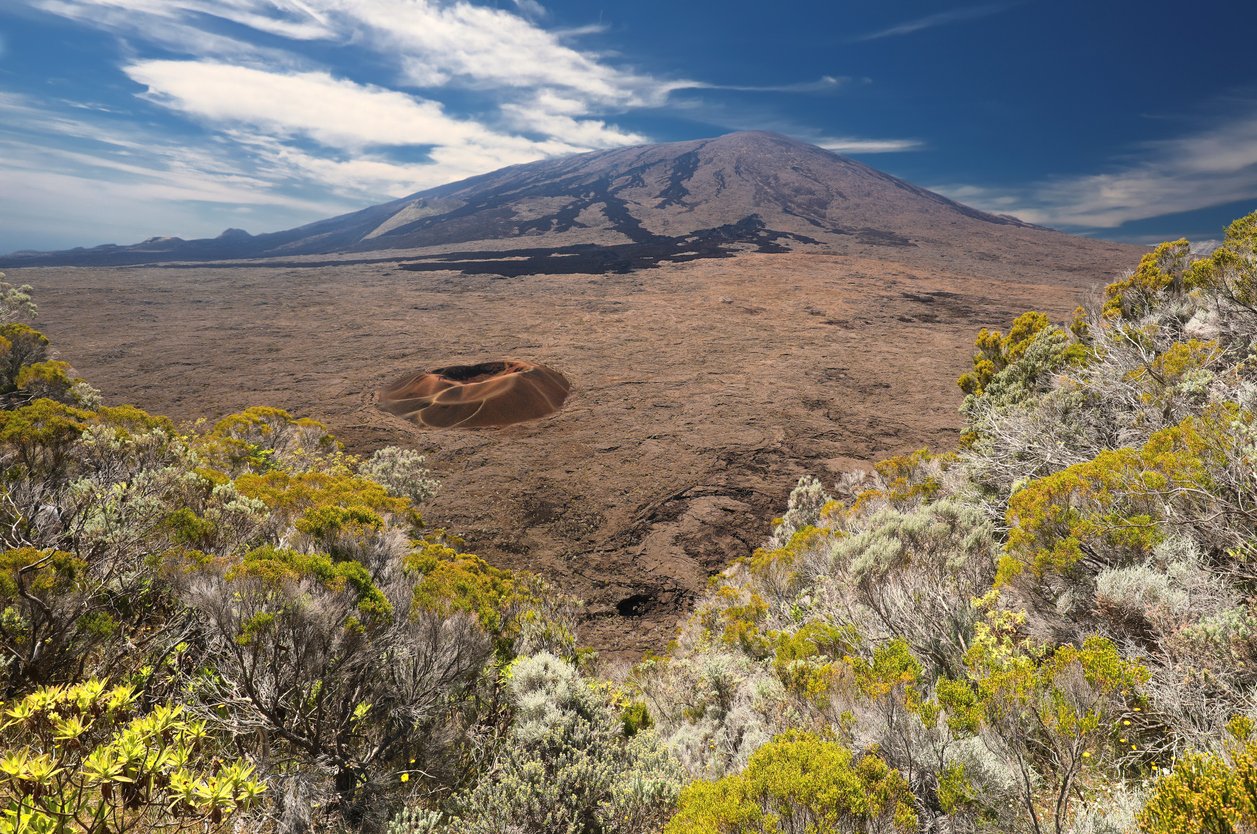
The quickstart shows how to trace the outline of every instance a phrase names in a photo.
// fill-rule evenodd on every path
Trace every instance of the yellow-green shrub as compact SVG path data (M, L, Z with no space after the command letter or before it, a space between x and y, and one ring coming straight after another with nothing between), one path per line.
M1109 284L1105 289L1105 300L1102 311L1105 318L1133 320L1148 312L1166 292L1180 291L1184 288L1183 279L1191 260L1189 241L1181 239L1176 241L1162 243L1143 257L1132 274Z
M1137 818L1140 830L1146 834L1243 834L1257 829L1257 743L1250 743L1223 756L1213 753L1191 753L1179 759L1169 774L1158 779L1148 800Z
M819 834L823 832L914 831L917 822L908 785L901 774L872 752L858 757L844 746L809 733L793 732L781 735L752 754L744 772L713 781L695 781L682 791L677 812L664 830L664 834Z
M1007 334L984 328L980 330L975 342L977 350L972 359L972 370L962 375L956 383L967 394L981 395L985 387L997 373L1019 358L1040 333L1052 326L1047 314L1031 311L1022 314L1013 321Z

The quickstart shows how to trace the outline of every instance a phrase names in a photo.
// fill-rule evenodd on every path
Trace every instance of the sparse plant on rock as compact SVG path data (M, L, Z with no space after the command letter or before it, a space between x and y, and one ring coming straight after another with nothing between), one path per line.
M382 485L393 494L408 498L415 506L419 506L434 496L440 485L426 465L426 458L417 451L390 446L378 450L359 466L359 474Z
M5 273L0 273L0 324L6 324L25 321L35 318L38 314L38 309L32 298L33 288L29 285L15 285L5 281Z

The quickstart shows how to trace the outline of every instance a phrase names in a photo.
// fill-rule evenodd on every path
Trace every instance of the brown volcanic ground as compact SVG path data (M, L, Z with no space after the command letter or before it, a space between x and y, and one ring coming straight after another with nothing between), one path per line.
M890 260L797 254L759 255L676 264L626 275L540 275L508 280L444 273L413 274L378 265L304 269L28 269L9 276L34 285L42 313L40 325L75 366L110 397L180 418L216 416L262 402L323 419L357 452L397 443L425 450L445 485L425 517L466 537L469 547L499 565L534 569L588 602L581 638L610 654L624 656L665 645L688 601L712 572L761 543L795 479L807 471L826 477L892 453L955 443L959 394L953 379L964 369L977 327L1000 326L1028 307L1065 315L1087 289L1131 255L1117 248L1107 262L1070 274L1024 267L958 260L952 269L927 269ZM378 410L373 393L416 368L521 356L561 372L573 386L564 408L546 417L493 430L430 430Z
M257 403L323 419L357 452L395 443L425 450L445 485L425 517L466 537L470 547L499 565L536 570L588 603L581 638L620 658L665 645L688 602L712 572L761 544L799 474L827 477L887 455L955 442L960 396L953 379L966 367L978 327L1001 327L1026 308L1065 316L1085 293L1138 260L1137 248L1076 238L975 211L845 158L780 136L751 132L712 140L630 148L518 166L286 232L255 236L236 231L210 241L171 241L6 259L13 279L34 285L45 331L82 373L110 397L179 418L216 417ZM98 267L102 264L173 259L266 257L271 260L168 267ZM501 424L521 415L531 419L493 428L433 428L454 423ZM554 376L529 375L534 365L552 369Z

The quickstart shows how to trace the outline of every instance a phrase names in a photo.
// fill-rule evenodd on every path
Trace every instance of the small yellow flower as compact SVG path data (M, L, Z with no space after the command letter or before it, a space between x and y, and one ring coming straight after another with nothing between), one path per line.
M1126 741L1128 740L1124 737L1120 737L1122 738L1119 738L1119 742L1124 743L1128 742Z
M1123 720L1123 722L1122 722L1124 726L1130 726L1131 722L1128 720Z
M400 782L404 783L408 782L410 778L410 773L402 773L400 777Z
M1138 745L1132 744L1131 746L1131 750L1133 751L1138 749L1137 746Z
M1084 758L1088 758L1092 755L1090 751L1085 751L1081 754Z

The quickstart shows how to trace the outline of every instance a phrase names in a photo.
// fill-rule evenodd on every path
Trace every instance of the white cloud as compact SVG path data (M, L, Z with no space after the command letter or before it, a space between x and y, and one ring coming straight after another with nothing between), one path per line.
M484 166L496 166L497 152L475 145L434 147L429 161L418 163L400 163L378 155L363 153L337 157L316 154L291 146L270 136L244 131L232 131L232 139L239 145L248 148L267 177L273 180L312 184L331 190L348 200L357 200L361 204L381 201L383 195L396 197L490 170Z
M567 45L559 36L514 13L467 2L440 3L429 0L321 0L328 5L336 5L345 23L358 29L367 38L378 44L377 48L406 56L404 68L412 82L420 86L457 81L474 86L511 89L559 88L577 94L592 105L623 107L660 103L679 82L668 82L623 70Z
M45 111L46 105L9 94L0 96L0 177L4 199L0 201L0 252L16 249L129 242L159 233L193 237L217 234L223 227L248 222L259 230L280 221L291 225L349 210L356 202L329 199L324 188L301 190L301 181L286 182L275 171L232 156L230 147L187 148L141 126L113 127L93 111L76 113Z
M576 118L586 112L586 105L578 99L548 90L541 90L529 101L502 105L501 110L508 124L517 130L551 136L560 136L577 145L592 149L600 149L647 142L647 136L622 130L601 120Z
M125 66L126 75L148 88L147 94L153 101L212 122L244 123L295 135L304 135L332 148L360 148L372 145L421 145L471 141L486 137L489 132L474 123L447 116L439 102L415 98L404 93L338 79L325 72L281 73L206 61L146 61Z
M293 180L314 180L346 196L369 201L381 194L401 195L443 183L449 174L436 164L401 164L377 157L363 156L341 159L318 156L287 146L268 137L255 136L250 138L238 137L242 143L250 144L272 173Z
M233 3L215 4L173 0L28 0L37 8L116 35L127 42L157 46L172 53L224 59L264 61L274 66L301 64L298 55L270 46L262 46L218 30L207 24L214 19L245 25L243 21L226 16L233 10ZM264 25L260 19L253 22Z
M541 94L531 107L516 110L511 104L502 108L507 117L531 132L566 138L537 140L492 129L477 122L448 116L440 103L391 90L338 79L325 72L280 73L216 63L189 61L150 61L127 66L127 74L147 87L150 99L211 123L254 151L263 151L267 161L281 160L311 177L343 190L349 172L368 175L354 193L395 196L494 169L550 156L643 141L644 137L615 130L601 121L577 120L563 113L578 110L578 104L551 94ZM430 163L402 165L379 156L379 149L394 146L428 146ZM284 148L274 137L301 137L314 140L325 148L354 155L353 163L293 147ZM375 185L390 184L389 191L377 191Z
M0 176L4 181L5 205L0 206L0 252L36 248L59 248L115 242L130 243L152 235L171 235L189 238L214 236L230 225L255 225L261 219L283 218L290 226L351 210L348 206L330 201L304 201L252 188L233 188L221 179L180 175L155 167L142 179L101 177L97 172L70 173L23 167L6 159L0 166Z
M250 46L209 30L201 19L216 19L295 41L325 40L340 43L367 43L381 56L395 56L400 71L417 87L441 86L454 81L473 86L500 89L564 88L578 93L593 105L623 107L662 102L670 91L689 82L667 82L615 67L598 57L571 47L564 40L598 29L549 31L524 15L539 17L543 8L533 0L523 0L517 7L523 14L457 0L448 3L435 0L28 0L40 9L87 23L152 39L158 36L165 47L191 55L228 54L232 47L246 53ZM190 30L202 32L205 40L185 36Z
M155 20L184 21L200 16L215 18L288 39L301 40L329 39L336 35L330 16L319 11L315 5L297 0L33 0L33 5L47 12L97 25L104 23L111 27L124 27L139 31L146 30ZM184 46L190 49L199 48L196 44L189 43Z
M1257 103L1245 102L1208 129L1171 139L1146 143L1135 150L1135 159L1100 173L1052 178L1026 186L1005 189L967 185L934 186L935 190L989 211L1013 214L1032 223L1082 229L1113 229L1130 222L1249 200L1257 201Z

